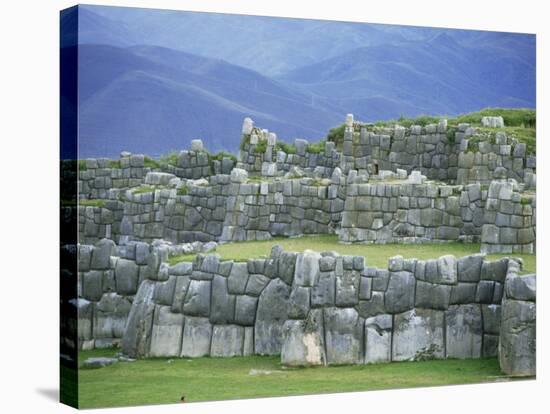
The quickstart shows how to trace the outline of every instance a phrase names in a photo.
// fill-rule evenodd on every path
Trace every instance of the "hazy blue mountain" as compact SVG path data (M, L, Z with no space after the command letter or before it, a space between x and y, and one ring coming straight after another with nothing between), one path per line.
M192 138L202 138L210 150L237 150L240 140L240 129L244 116L251 116L261 126L277 132L281 137L292 139L299 136L321 138L330 127L339 122L341 115L329 109L310 106L310 97L294 92L277 82L264 77L253 71L235 66L219 60L208 59L190 54L152 46L123 48L101 45L81 45L79 49L80 76L79 81L79 122L80 156L116 156L123 149L157 155L173 149L187 148Z
M79 37L79 128L81 156L116 155L121 149L155 154L187 147L191 139L201 137L211 150L237 149L242 118L250 115L260 126L268 128L287 140L299 137L314 139L324 136L329 128L341 122L345 114L351 112L359 119L370 121L423 114L458 114L490 106L535 107L535 36L519 34L280 18L96 6L78 6L73 13L65 13L64 20L74 23L78 9ZM62 34L62 46L75 44L76 36Z
M463 46L447 33L442 33L427 41L417 41L360 48L326 60L291 71L278 79L300 90L308 92L318 97L319 101L328 100L356 114L360 119L371 120L393 118L401 115L436 114L454 114L470 111L489 106L508 106L533 107L535 102L535 66L534 62L535 44L530 38L519 39L505 39L494 47L488 47L483 43L472 43L468 46Z
M430 33L426 29L402 26L285 18L162 10L98 6L80 6L86 10L127 28L129 35L125 40L138 44L158 45L199 55L222 59L239 66L255 70L267 76L279 75L287 71L331 57L359 47L399 42L412 38L423 38ZM81 43L96 43L94 34L91 30L81 37Z

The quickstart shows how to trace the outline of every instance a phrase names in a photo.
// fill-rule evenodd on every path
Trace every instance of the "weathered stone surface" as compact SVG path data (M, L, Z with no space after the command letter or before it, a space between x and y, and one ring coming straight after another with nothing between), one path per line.
M321 272L320 274L318 283L311 289L311 307L329 306L333 306L335 303L335 282L336 277L334 272Z
M394 330L392 346L392 359L395 361L416 360L444 358L444 311L421 309L413 309L396 315L394 321Z
M184 301L183 310L184 314L192 316L197 316L210 317L210 312L211 286L211 281L201 280L191 280Z
M529 376L536 374L536 304L532 302L509 299L504 299L502 306L502 314L499 344L499 360L501 369L506 375Z
M242 326L232 325L215 325L213 328L210 355L213 357L225 357L240 356L243 354L244 334L244 329Z
M356 305L359 299L358 295L359 291L360 275L359 271L344 270L342 275L336 277L336 306L349 307Z
M176 178L176 176L172 174L168 173L160 172L148 172L145 177L144 182L145 184L150 185L164 185L162 186L168 185L169 182L174 178Z
M286 321L283 327L283 342L281 352L281 364L291 366L307 366L322 365L326 364L326 359L324 343L323 316L321 308L311 311L306 320L290 320Z
M104 294L96 305L93 314L93 337L97 339L100 338L121 338L123 337L127 319L131 309L131 303L127 298L112 292Z
M477 358L481 357L482 347L482 318L480 305L472 304L466 305L452 305L445 314L446 334L446 357L463 359L466 358Z
M411 273L402 271L400 272L393 272L390 274L390 278L387 290L385 294L385 309L390 313L399 313L414 307L415 295L415 276Z
M209 355L212 333L212 326L207 318L201 317L191 317L186 316L184 319L184 328L182 340L182 344L181 357L199 357Z
M474 303L476 297L477 283L463 283L459 282L457 285L451 286L451 295L449 303L452 305L457 304L463 304Z
M364 321L359 316L356 310L351 308L324 308L324 316L326 345L327 363L331 365L354 364L363 362L362 348L363 342L363 325Z
M477 282L480 278L481 268L483 261L484 255L478 254L480 255L472 255L463 257L458 259L457 266L457 276L459 282Z
M365 321L365 348L364 363L377 363L390 362L392 349L391 347L392 337L392 316L388 314L384 314L368 318Z
M314 252L310 250L307 250L297 255L294 277L294 283L299 286L306 286L310 287L315 286L318 282L320 272L319 265L319 261L321 257L320 253Z
M82 290L81 295L85 298L91 301L95 302L100 300L103 293L103 271L90 271L82 274L81 278Z
M134 261L123 259L118 259L116 265L115 269L115 273L116 289L117 293L127 295L134 295L137 291L138 276L139 268Z
M233 323L235 311L235 296L228 293L227 285L229 280L223 276L215 275L212 281L211 303L210 314L210 321L214 324L226 324Z
M107 366L112 365L118 362L118 358L100 357L93 357L91 358L87 358L83 363L83 367L90 368L102 368Z
M228 292L232 294L244 294L249 277L246 263L234 263L228 278Z
M284 252L280 254L279 263L279 278L283 280L286 284L291 285L294 278L296 262L297 258L297 254L292 252Z
M116 250L116 246L113 240L107 239L102 239L95 245L92 254L90 267L93 269L109 269L110 265L110 257L115 254Z
M505 278L508 270L508 259L504 258L499 260L490 262L486 261L483 263L481 271L481 279L497 281L497 282L504 283Z
M386 310L384 302L384 293L382 292L373 291L372 295L370 300L360 300L356 308L358 312L361 317L366 318L380 314L386 313Z
M197 152L202 151L204 148L202 140L198 139L193 139L191 142L191 150Z
M505 288L506 296L511 299L521 300L528 301L536 301L536 274L523 275L519 275L511 273L506 277Z
M153 357L179 356L181 351L181 346L184 318L183 314L173 313L171 311L170 306L160 306L156 305L155 309L152 327L150 350L148 356Z
M258 298L256 297L244 295L238 295L236 299L235 310L235 322L240 325L254 325L258 300Z
M497 357L498 355L499 335L483 334L483 342L482 357Z
M170 276L168 280L163 282L159 282L155 284L154 300L156 304L165 305L173 305L175 287L176 283L177 276Z
M445 310L449 307L452 287L448 285L434 284L422 281L417 281L416 286L416 293L415 306L418 308L427 308Z
M235 183L245 183L248 179L248 175L247 171L239 168L234 168L231 172L231 181Z
M490 334L495 335L499 335L500 331L501 317L501 305L489 304L491 305L481 305L483 321L483 328L484 332Z
M289 309L288 314L289 318L294 319L305 319L309 313L310 303L310 292L311 288L299 286L296 286L292 288L289 299Z
M259 296L267 284L269 283L270 279L264 275L258 274L251 274L249 277L245 292L246 294L255 296Z
M279 279L273 279L269 283L260 296L258 306L255 324L254 340L255 344L255 353L262 355L275 355L281 353L282 339L282 330L284 323L288 318L288 305L290 292L290 288L284 282Z
M150 334L153 321L154 308L153 297L155 286L155 282L148 280L144 280L141 284L135 297L127 320L126 327L121 343L122 347L122 352L132 358L145 356L150 348Z

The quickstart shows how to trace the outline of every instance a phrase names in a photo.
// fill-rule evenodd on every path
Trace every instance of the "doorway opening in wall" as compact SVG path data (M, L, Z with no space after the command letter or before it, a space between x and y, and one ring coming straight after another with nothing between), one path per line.
M373 175L378 175L379 171L379 167L377 162L374 162L373 167Z

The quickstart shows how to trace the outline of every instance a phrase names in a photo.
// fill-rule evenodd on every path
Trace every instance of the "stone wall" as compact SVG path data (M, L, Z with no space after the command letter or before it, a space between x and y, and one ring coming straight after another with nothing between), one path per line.
M526 376L536 375L536 274L518 276L516 267L509 268L504 287L504 298L502 304L502 313L499 346L499 360L502 371L507 375Z
M101 158L84 160L85 165L85 169L79 170L78 191L80 198L101 199L111 199L116 198L119 192L125 189L135 187L141 185L146 175L152 169L145 166L145 159L144 155L127 155L124 152L118 161Z
M266 130L261 130L254 128L250 134L244 135L239 154L240 161L238 166L253 175L274 176L291 171L294 166L303 169L315 170L320 177L329 177L332 173L333 168L339 165L340 155L333 142L323 142L321 147L318 143L314 146L304 139L295 139L293 147L296 152L288 153L278 147L276 135Z
M194 263L181 263L171 266L156 259L158 271L150 273L141 284L132 304L122 342L122 351L132 357L155 356L227 356L256 354L281 355L283 364L304 365L383 362L431 358L467 358L496 355L500 330L500 318L503 283L512 261L505 259L494 262L486 261L481 254L458 259L450 256L424 261L395 257L390 260L387 269L371 268L365 262L365 258L307 251L301 254L285 252L275 245L268 259L251 259L246 262L221 261L217 255L198 256Z
M489 187L478 184L454 186L432 182L413 184L407 180L384 181L354 184L351 173L344 177L337 166L331 178L264 178L259 181L247 179L245 172L228 175L216 175L209 177L209 181L182 181L167 173L148 173L145 180L147 188L138 187L120 192L115 200L106 199L101 206L78 205L80 243L93 243L105 237L124 243L129 240L151 242L157 238L177 243L187 242L264 240L279 236L296 236L304 234L326 234L337 233L340 241L385 243L394 242L463 241L469 242L482 241L482 252L533 253L535 249L536 221L536 201L533 193L519 191L521 187L513 180L493 181Z
M411 184L404 181L399 183L375 183L353 184L347 186L345 205L340 229L338 233L341 241L348 242L404 242L464 240L471 241L478 239L483 221L483 212L487 191L482 191L480 184L472 184L465 187L444 185L434 183Z
M477 182L488 185L492 180L512 178L521 183L525 183L527 188L535 188L534 176L536 167L536 160L535 156L527 153L526 144L513 142L504 132L497 132L494 143L489 140L477 141L471 135L467 135L461 140L460 151L458 155L458 169L456 177L457 185L472 182Z
M536 199L534 193L519 193L517 183L513 180L491 181L488 191L487 201L484 213L484 223L482 227L481 244L481 251L487 253L535 253L536 247Z

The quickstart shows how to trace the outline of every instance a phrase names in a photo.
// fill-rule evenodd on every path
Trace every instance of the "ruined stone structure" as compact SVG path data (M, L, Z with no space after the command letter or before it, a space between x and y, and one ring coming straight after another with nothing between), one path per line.
M216 254L200 255L194 261L168 265L166 261L173 245L137 243L121 248L106 238L94 246L79 246L79 263L79 342L83 349L121 344L123 352L132 357L174 356L195 357L201 356L280 355L283 363L289 365L357 364L436 358L473 358L497 355L500 335L501 358L508 374L534 374L535 337L534 324L535 276L518 276L521 263L511 258L488 262L481 254L457 259L450 255L431 260L404 259L399 256L391 258L386 269L369 268L367 258L309 251L301 253L285 252L276 245L268 259L250 259L246 262L221 261Z
M78 173L79 205L64 207L65 215L78 214L78 299L71 304L78 308L79 346L83 349L121 344L123 352L131 357L278 354L285 365L355 364L436 358L470 358L499 355L504 373L533 376L535 369L535 276L518 276L521 264L512 254L536 252L536 160L525 147L498 131L495 139L486 139L468 124L450 128L444 119L435 125L383 128L357 122L347 115L342 142L313 143L298 138L293 145L281 144L274 133L256 127L250 118L245 119L240 157L209 154L199 139L170 162L151 162L143 155L121 154L120 160L86 159ZM277 236L300 236L306 234L336 234L342 243L411 243L460 241L481 243L481 254L458 259L448 256L426 261L393 257L385 270L368 267L368 258L343 256L329 252L291 253L274 247L269 259L253 259L245 263L222 261L215 254L199 255L194 262L167 263L172 255L209 250L204 243L270 239ZM483 253L509 253L512 257L494 262L485 260ZM489 127L500 127L500 120L484 120Z

